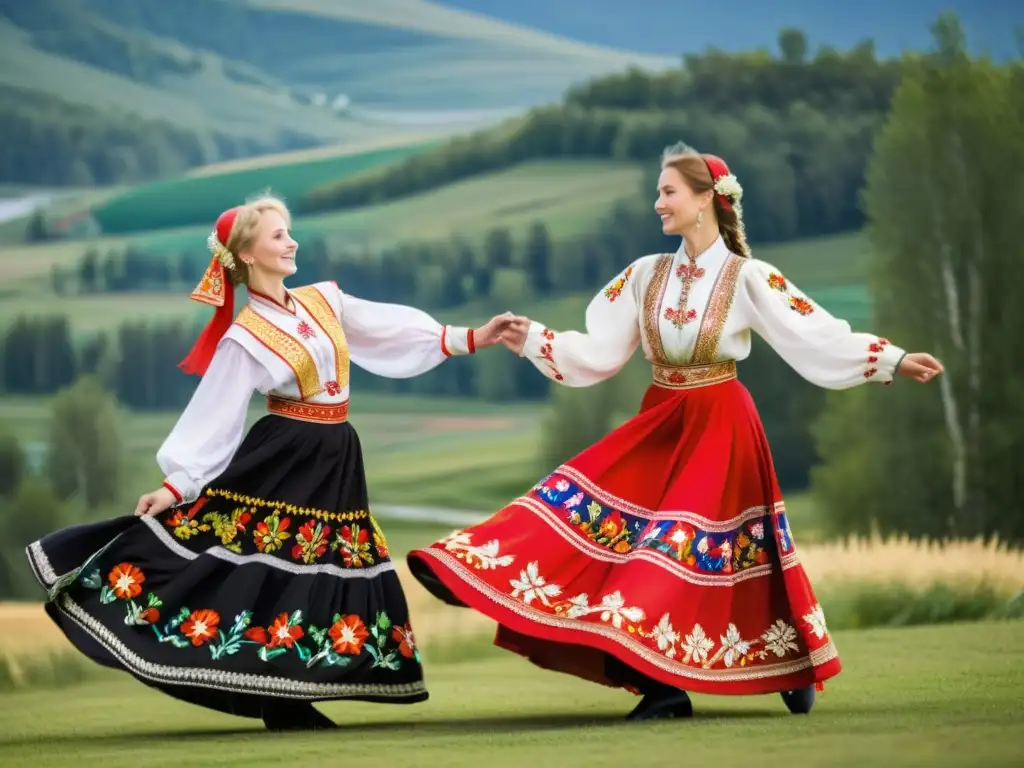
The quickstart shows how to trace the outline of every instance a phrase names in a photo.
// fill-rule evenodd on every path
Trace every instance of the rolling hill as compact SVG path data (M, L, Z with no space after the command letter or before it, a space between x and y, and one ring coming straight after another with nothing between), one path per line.
M195 130L206 130L288 147L315 142L341 142L425 129L446 133L490 123L524 107L558 97L570 83L633 65L658 67L672 60L577 43L420 0L277 2L273 0L178 0L172 5L154 0L0 0L0 83L103 109L127 111Z

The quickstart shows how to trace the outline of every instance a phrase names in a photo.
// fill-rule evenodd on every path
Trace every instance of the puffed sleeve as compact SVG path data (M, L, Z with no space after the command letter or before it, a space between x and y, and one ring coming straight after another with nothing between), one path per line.
M820 387L837 390L849 388L867 382L891 382L905 351L884 338L872 334L853 331L848 323L833 316L803 293L770 264L752 259L742 270L740 296L749 327L760 335L802 377Z
M453 355L463 355L475 352L472 328L443 325L425 312L409 306L371 301L357 298L338 289L341 303L340 317L349 350L350 360L356 365L376 375L389 378L409 378L428 372Z
M207 371L201 379L188 405L157 453L157 462L166 477L164 486L173 492L180 504L194 501L207 483L215 478L227 467L242 439L248 407L254 390L265 392L270 386L267 370L238 343L226 337L220 343Z
M585 331L555 331L536 321L532 322L521 355L528 359L548 378L568 387L584 387L594 385L612 377L626 364L640 343L638 272L639 260L625 269L596 294L587 307L585 317Z

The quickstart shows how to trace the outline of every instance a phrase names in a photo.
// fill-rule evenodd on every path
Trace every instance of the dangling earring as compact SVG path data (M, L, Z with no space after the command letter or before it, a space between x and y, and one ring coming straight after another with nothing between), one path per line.
M698 212L696 220L696 225L698 229L701 227L703 218L703 211L702 209Z

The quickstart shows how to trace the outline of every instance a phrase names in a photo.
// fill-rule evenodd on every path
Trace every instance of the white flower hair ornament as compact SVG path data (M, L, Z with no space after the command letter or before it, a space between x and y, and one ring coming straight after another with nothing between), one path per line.
M742 199L743 190L734 174L729 174L719 177L714 184L714 191L718 194L728 199L731 203L736 204Z
M226 269L231 269L236 265L232 254L219 240L216 229L209 234L207 241L207 245L211 252L222 265Z

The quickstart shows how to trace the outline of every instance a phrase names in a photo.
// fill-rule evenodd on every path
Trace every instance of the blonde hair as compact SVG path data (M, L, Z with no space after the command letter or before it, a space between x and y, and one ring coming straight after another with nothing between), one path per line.
M694 149L683 143L678 143L664 149L662 160L662 168L673 168L680 173L686 183L694 193L699 194L713 189L714 182L709 169L702 155ZM742 209L737 201L729 210L722 204L717 194L713 194L712 199L720 233L730 251L742 257L751 258L751 252L746 236L742 215Z
M269 193L264 193L250 199L238 209L228 240L224 245L234 257L234 265L226 270L233 285L248 284L250 276L249 267L239 258L239 254L253 245L263 214L269 211L275 211L283 217L287 226L291 228L291 214L286 204L279 198Z

